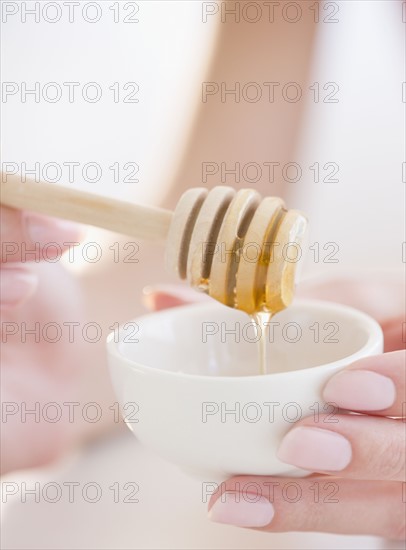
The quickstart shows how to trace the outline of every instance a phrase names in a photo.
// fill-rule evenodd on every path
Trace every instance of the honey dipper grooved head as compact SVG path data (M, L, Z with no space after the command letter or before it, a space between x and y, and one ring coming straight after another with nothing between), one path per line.
M294 210L286 210L283 201L279 198L270 197L262 198L256 190L244 189L237 192L230 187L218 186L209 191L203 188L190 189L183 194L176 207L167 240L166 257L167 267L182 279L187 278L193 287L203 290L223 304L251 313L266 310L276 313L289 305L293 298L297 263L302 255L301 246L308 221L301 213ZM296 254L287 252L290 247L296 248Z

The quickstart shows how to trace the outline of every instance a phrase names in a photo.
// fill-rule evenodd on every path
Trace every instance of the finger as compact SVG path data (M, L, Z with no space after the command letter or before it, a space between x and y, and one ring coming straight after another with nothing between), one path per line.
M323 396L326 401L337 404L340 408L344 408L352 411L373 413L378 415L400 417L405 416L406 382L406 351L396 351L390 353L364 358L354 363L349 367L333 376L324 387Z
M329 415L321 415L317 417L307 417L297 423L284 437L277 453L278 458L285 463L314 472L339 474L340 477L358 479L402 481L406 480L406 465L405 424L399 420L361 415L338 415L334 418Z
M226 481L211 498L209 505L209 517L212 521L271 532L306 531L359 535L373 535L396 540L403 540L405 536L405 504L401 483L346 480L319 476L301 479L239 476Z
M297 297L312 298L342 303L361 310L373 317L379 322L399 315L404 311L405 295L404 276L379 273L379 279L374 279L365 275L340 278L323 278L304 281L298 286Z
M28 300L34 293L37 287L38 281L37 276L25 267L19 265L17 266L9 266L1 268L0 279L0 309L5 310L12 309L20 306Z
M405 349L406 347L406 323L403 315L398 317L385 320L380 322L384 335L384 342L385 352L388 352Z
M43 259L52 260L74 244L79 244L82 233L80 226L71 222L42 216L36 214L1 206L1 239L2 243L1 262L28 262L33 261L37 262Z
M147 309L154 311L199 302L206 302L210 300L210 297L189 287L178 285L159 285L153 286L145 287L143 291L143 302Z

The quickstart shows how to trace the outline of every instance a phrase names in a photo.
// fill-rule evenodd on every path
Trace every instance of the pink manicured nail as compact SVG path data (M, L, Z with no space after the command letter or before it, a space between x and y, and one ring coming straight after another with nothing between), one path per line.
M36 275L22 269L17 269L3 268L0 273L0 300L1 306L10 307L17 306L30 296L35 291L37 284L37 279Z
M364 370L347 370L339 373L331 378L327 383L324 389L323 394L325 400L334 403L343 408L359 411L383 410L393 405L396 398L396 390L395 385L391 379L375 372Z
M209 519L215 522L232 525L240 527L263 527L270 524L274 516L274 508L270 501L263 497L241 493L225 492L214 504L208 514Z
M34 214L26 214L25 219L26 230L31 242L38 243L40 247L44 247L51 243L63 244L65 242L79 242L81 235L81 230L79 225L69 221L45 218Z
M148 286L144 287L142 299L143 303L147 309L153 310L165 308L169 306L177 305L177 303L184 303L205 302L211 299L207 295L190 288L190 287L179 285L162 284L158 285Z
M339 471L344 469L350 463L352 455L351 443L343 436L334 432L324 429L309 427L298 427L292 429L283 439L277 454L278 458L282 461L300 468L313 471Z

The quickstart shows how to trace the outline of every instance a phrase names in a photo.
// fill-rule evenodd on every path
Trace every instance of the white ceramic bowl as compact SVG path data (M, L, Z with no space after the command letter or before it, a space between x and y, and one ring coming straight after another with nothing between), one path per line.
M110 335L107 343L111 376L127 424L140 441L186 471L206 481L219 481L236 474L297 476L308 473L280 462L276 457L276 451L283 436L300 417L326 412L332 412L331 422L336 411L322 399L322 387L333 374L361 357L381 353L383 346L382 330L372 318L354 309L332 303L312 301L299 301L275 317L274 335L270 345L270 362L276 374L258 375L258 349L248 315L213 302L171 309L141 317L121 327L119 332Z

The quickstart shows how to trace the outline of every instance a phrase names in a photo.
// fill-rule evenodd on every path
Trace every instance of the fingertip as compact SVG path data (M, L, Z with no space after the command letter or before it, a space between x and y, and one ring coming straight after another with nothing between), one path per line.
M142 299L143 304L148 310L152 312L167 309L178 306L185 305L185 301L179 298L173 296L158 292L153 292L147 293L143 292Z
M188 287L179 285L158 285L154 286L146 286L143 290L142 302L147 309L151 311L156 311L207 300L207 296L200 293Z
M384 335L384 349L385 353L400 350L406 349L406 323L403 317L391 319L382 322L381 325Z
M334 376L329 380L324 388L323 393L324 399L328 402L336 402L340 407L352 410L373 411L380 411L385 410L392 406L396 400L396 387L393 381L388 377L373 371L363 369L357 370L354 369L342 371Z
M225 492L213 505L208 513L208 518L213 522L248 528L262 528L267 526L272 522L275 512L273 505L268 499L262 496L248 498L244 493L232 492Z
M36 243L42 248L52 243L57 243L67 248L73 244L78 244L83 239L84 233L84 228L79 224L70 221L47 217L26 211L23 216L24 227L26 235L31 242Z
M1 270L0 283L0 305L2 309L12 309L20 306L28 300L36 291L38 284L38 279L37 275L27 269L19 267L8 267Z

